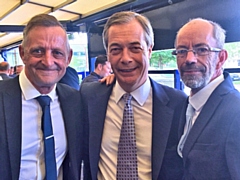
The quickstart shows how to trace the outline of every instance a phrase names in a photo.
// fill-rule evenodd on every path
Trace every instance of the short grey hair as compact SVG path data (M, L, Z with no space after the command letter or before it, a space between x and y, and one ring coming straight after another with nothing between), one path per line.
M217 23L210 20L204 19L199 17L199 18L190 19L188 23L187 24L192 22L193 21L197 20L201 20L205 21L209 23L213 26L213 37L216 41L217 48L223 49L225 42L226 35L226 31ZM176 36L175 45L176 47L176 42L177 38ZM181 27L180 30L178 32L182 29ZM184 27L186 24L183 26Z
M35 27L59 27L63 29L66 33L66 31L62 25L54 16L46 14L40 14L31 18L27 25L24 29L23 33L23 37L22 46L24 46L26 44L28 35L31 30ZM68 50L70 50L70 47L67 36L67 32L66 35L67 44L66 45Z
M151 25L149 20L144 16L134 12L130 11L125 11L121 12L118 12L112 15L108 20L104 27L103 34L102 33L104 47L107 51L108 43L109 36L108 38L109 28L114 25L126 24L132 21L132 20L136 20L139 22L143 29L145 33L145 40L147 44L148 47L152 46L153 48L154 44L154 38L153 29Z

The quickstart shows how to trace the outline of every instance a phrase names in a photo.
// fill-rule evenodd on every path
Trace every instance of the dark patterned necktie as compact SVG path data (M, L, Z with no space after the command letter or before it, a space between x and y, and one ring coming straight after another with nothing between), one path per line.
M127 93L123 95L123 98L125 102L123 117L123 119L118 147L117 168L117 179L120 180L137 180L138 178L137 154L136 138L135 133L135 127L134 123L133 110L131 105L131 101L132 97L130 94Z
M43 115L42 116L42 127L44 142L44 146L45 166L45 170L46 174L45 179L48 180L57 180L56 162L55 153L55 149L54 138L52 128L51 118L50 111L50 100L51 100L49 96L40 96L36 98L42 108Z
M181 137L181 138L178 145L178 153L182 158L182 152L185 142L192 127L192 120L195 110L191 104L189 102L186 112L186 130Z

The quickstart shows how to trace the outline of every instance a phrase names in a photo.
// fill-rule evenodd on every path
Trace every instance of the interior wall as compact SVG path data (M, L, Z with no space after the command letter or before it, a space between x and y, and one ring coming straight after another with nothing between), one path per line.
M184 1L174 4L153 10L142 13L147 17L148 17L153 27L154 31L155 39L155 43L154 50L159 50L163 49L174 48L174 42L176 34L180 27L184 24L189 21L189 19L200 17L217 22L226 30L226 42L240 41L240 0L184 0ZM94 27L90 30L89 47L89 52L90 58L95 56L99 54L105 53L105 49L103 47L101 34L102 32L102 28Z

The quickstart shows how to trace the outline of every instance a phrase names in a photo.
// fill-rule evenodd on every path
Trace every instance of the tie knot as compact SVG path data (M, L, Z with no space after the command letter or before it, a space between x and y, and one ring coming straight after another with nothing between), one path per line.
M46 106L49 106L50 104L51 98L48 96L40 96L36 97L36 99L39 103L42 108Z
M124 102L127 104L129 104L132 98L132 95L129 93L125 93L123 96Z

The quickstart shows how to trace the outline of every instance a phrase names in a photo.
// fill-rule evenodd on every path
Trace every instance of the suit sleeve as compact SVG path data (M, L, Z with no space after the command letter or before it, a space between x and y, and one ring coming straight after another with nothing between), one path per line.
M236 115L234 120L233 120L228 133L226 144L226 155L227 165L229 170L230 176L231 174L231 179L240 179L240 170L239 172L240 166L240 115Z

